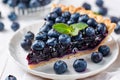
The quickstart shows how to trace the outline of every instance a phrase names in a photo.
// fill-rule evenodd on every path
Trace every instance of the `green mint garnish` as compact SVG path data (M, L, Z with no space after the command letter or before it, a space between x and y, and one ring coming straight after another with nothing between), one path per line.
M89 26L85 23L79 22L81 23L78 23L70 25L70 26L64 23L57 23L53 25L53 29L60 33L69 35L74 36L78 35L79 31L84 29Z

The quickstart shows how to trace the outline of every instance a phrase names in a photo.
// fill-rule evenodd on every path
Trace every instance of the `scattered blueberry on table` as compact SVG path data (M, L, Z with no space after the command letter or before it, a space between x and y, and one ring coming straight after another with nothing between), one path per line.
M17 78L15 76L11 75L8 76L4 79L7 80L17 80Z
M11 28L13 31L17 31L20 27L19 23L17 22L13 22L11 26Z
M8 17L11 21L15 21L17 18L17 16L15 12L10 12L10 15L9 13Z
M96 0L96 2L95 2L98 7L102 7L104 3L104 1L102 0Z
M98 13L104 16L106 16L108 12L108 9L105 7L100 7Z
M82 7L83 7L87 10L91 10L91 5L90 4L85 2L86 3L83 3Z
M1 21L0 23L0 31L3 31L4 29L4 25Z

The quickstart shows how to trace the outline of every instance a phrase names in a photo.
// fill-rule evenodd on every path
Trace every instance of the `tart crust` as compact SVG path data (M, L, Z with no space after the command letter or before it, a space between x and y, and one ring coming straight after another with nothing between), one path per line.
M77 13L75 12L82 14L87 14L90 18L94 18L98 23L103 23L107 26L108 34L100 43L98 46L91 50L88 50L80 51L74 54L69 54L59 58L53 58L47 61L43 61L38 63L39 64L31 64L27 65L30 66L28 67L32 69L37 67L40 66L48 64L52 62L54 62L58 60L65 59L69 59L74 57L78 58L78 57L83 55L92 53L93 51L97 51L98 47L106 42L110 35L113 31L116 25L115 23L111 23L110 19L106 18L104 18L100 15L95 14L95 13L90 10L86 10L82 7L74 7L73 5L67 6L60 4L53 4L52 7L51 11L52 10L57 7L61 7L61 8L63 12L68 11L73 14L73 13Z

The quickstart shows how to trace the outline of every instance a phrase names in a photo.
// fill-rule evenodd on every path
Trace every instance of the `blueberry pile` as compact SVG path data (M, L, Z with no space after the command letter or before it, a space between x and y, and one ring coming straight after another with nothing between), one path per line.
M31 47L31 51L27 57L28 63L31 64L35 64L40 62L41 61L48 60L52 58L59 57L64 57L62 56L72 53L70 54L74 54L78 51L89 49L92 49L98 45L106 36L108 32L104 23L97 23L95 19L91 18L86 14L82 15L78 13L71 14L69 11L63 13L61 9L62 8L57 7L45 17L45 23L39 31L35 37L35 41L33 43ZM85 29L80 31L78 35L76 36L71 36L66 34L62 34L56 31L52 28L53 25L57 23L64 23L70 25L76 23L78 23L81 22L88 24L88 27Z

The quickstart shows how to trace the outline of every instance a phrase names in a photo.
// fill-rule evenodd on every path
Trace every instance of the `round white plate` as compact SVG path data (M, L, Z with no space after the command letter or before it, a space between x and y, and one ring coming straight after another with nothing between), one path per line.
M71 79L71 80L75 79L88 77L99 73L102 71L103 71L107 68L116 60L118 55L119 49L118 45L112 37L108 40L106 44L110 47L111 51L111 54L107 57L103 58L103 59L100 63L96 64L92 62L90 58L90 54L84 55L85 56L80 56L80 58L84 58L87 62L88 63L87 70L85 72L79 73L75 72L72 65L73 65L73 63L76 58L63 60L67 63L68 67L68 71L65 73L61 75L55 74L54 70L53 69L53 64L55 63L51 63L47 65L43 66L37 68L32 70L28 68L27 63L26 57L28 53L28 52L25 51L21 48L20 43L23 38L25 33L30 30L31 31L35 33L36 34L39 30L39 29L44 23L44 21L40 21L39 23L35 24L32 25L24 28L25 29L20 30L17 32L16 33L11 40L9 46L10 55L11 55L15 62L25 70L35 75L37 75L45 78L56 79L68 79L66 80Z

